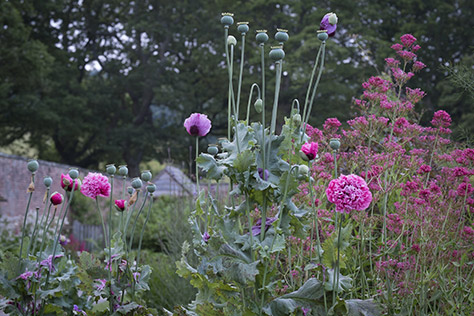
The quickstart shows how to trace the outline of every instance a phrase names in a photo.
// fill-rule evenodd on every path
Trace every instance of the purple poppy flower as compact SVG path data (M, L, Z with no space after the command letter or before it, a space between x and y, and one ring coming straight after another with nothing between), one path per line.
M320 30L326 30L328 34L328 36L334 36L335 32L337 28L337 23L338 19L335 13L327 13L323 18L321 21L320 26Z
M185 120L184 125L188 133L192 136L202 136L200 137L206 136L209 132L211 128L211 122L208 118L207 115L198 113L193 113Z
M83 315L87 316L86 312L85 312L82 310L76 305L74 305L73 308L73 314L76 315Z
M209 233L206 231L202 236L203 241L207 243L209 241L210 237Z
M258 168L258 173L261 179L262 179L266 181L268 180L269 174L269 170L267 169L266 168L264 173L263 170L263 168Z
M252 232L253 236L258 236L261 232L261 225L262 219L258 219L256 225L252 226ZM274 221L278 218L274 217L268 217L267 219L266 217L265 231L269 230L268 229Z
M53 263L53 259L51 254L47 259L45 259L40 262L40 266L44 266L49 268L50 271L54 271L55 269ZM56 255L55 254L54 259L59 258L65 256L61 254L60 255Z

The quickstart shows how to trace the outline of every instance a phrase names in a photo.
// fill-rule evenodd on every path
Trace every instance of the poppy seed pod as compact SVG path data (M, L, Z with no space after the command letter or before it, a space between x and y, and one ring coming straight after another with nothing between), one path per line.
M106 170L107 174L112 175L114 175L115 174L117 169L116 168L114 164L110 164L106 166Z
M129 187L131 186L127 187L127 193L130 195L132 195L134 191L133 187Z
M214 155L216 155L218 152L218 147L216 145L212 144L209 145L207 150L209 154Z
M53 181L51 177L45 177L43 181L44 185L49 188L52 184Z
M78 178L79 174L78 170L75 168L71 169L70 169L69 173L68 173L71 178L74 179Z
M337 138L332 138L329 143L330 147L334 150L338 150L339 149L341 144L339 139Z
M152 183L149 183L146 188L148 189L146 190L150 193L151 193L155 192L156 188L156 185Z
M327 40L328 36L327 31L325 30L319 30L317 36L319 40L323 41Z
M281 46L274 46L276 47L272 47L272 49L269 54L269 56L272 60L277 61L284 59L285 55L285 54Z
M277 33L275 35L275 40L276 40L282 44L288 40L289 38L288 31L283 29L277 29Z
M139 189L141 188L143 184L140 178L134 178L131 183L132 187L135 189Z
M268 31L264 30L257 30L257 32L256 39L258 43L262 44L268 41L269 38L267 34L265 33Z
M27 167L28 169L31 173L35 173L38 170L39 166L39 162L38 164L37 160L31 160L27 163Z
M233 14L231 13L222 13L221 22L224 26L228 27L234 23Z
M128 174L128 169L126 165L123 165L119 166L118 174L121 176L126 177Z
M146 170L141 173L141 179L146 182L151 180L152 176L152 173L148 170Z
M238 22L237 25L238 25L237 30L244 35L249 31L249 28L248 23L250 22Z

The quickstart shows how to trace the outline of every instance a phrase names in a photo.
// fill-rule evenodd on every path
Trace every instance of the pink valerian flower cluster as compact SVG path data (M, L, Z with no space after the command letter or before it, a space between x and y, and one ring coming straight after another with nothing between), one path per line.
M446 128L450 126L452 121L450 115L446 112L443 110L439 110L434 113L434 116L431 122L432 125L436 127L442 127Z
M419 102L419 101L427 94L420 89L421 88L412 89L408 87L406 87L406 94L407 98L411 103L415 104Z
M364 179L359 176L352 174L346 176L342 175L330 182L326 190L326 194L329 202L336 204L336 212L342 212L349 213L353 210L362 211L368 208L372 200L372 195Z
M86 196L92 199L96 199L98 195L99 196L108 197L110 194L111 186L109 182L107 177L99 173L90 172L84 179L81 189L81 193Z

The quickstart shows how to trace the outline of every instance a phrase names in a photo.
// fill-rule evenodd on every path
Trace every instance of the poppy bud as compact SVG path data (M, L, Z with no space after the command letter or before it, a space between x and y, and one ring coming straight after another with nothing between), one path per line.
M260 98L259 98L255 101L254 106L254 107L257 113L261 113L263 110L263 100Z
M43 181L44 185L49 188L52 184L53 181L51 177L45 177Z
M229 35L227 39L227 44L230 45L236 45L237 43L237 41L235 37L231 35Z
M62 194L58 193L59 192L55 192L51 195L50 199L51 203L56 206L57 205L61 204L63 200L63 198Z
M121 176L126 177L128 174L128 169L126 165L123 165L119 166L118 174Z
M115 205L114 205L117 210L121 212L123 212L125 210L127 203L125 200L115 200Z

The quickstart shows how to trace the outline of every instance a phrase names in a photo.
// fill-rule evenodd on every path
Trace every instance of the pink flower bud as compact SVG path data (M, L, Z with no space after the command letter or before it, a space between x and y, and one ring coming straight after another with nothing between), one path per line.
M312 143L306 143L302 146L301 151L305 154L308 159L308 160L312 160L316 158L317 157L318 149L318 144L314 142L310 142Z
M115 206L118 211L123 212L125 210L126 206L126 200L122 200L122 199L120 200L115 200Z
M63 200L63 198L62 194L58 193L59 192L55 192L51 195L50 199L51 203L56 206L57 205L61 204Z

